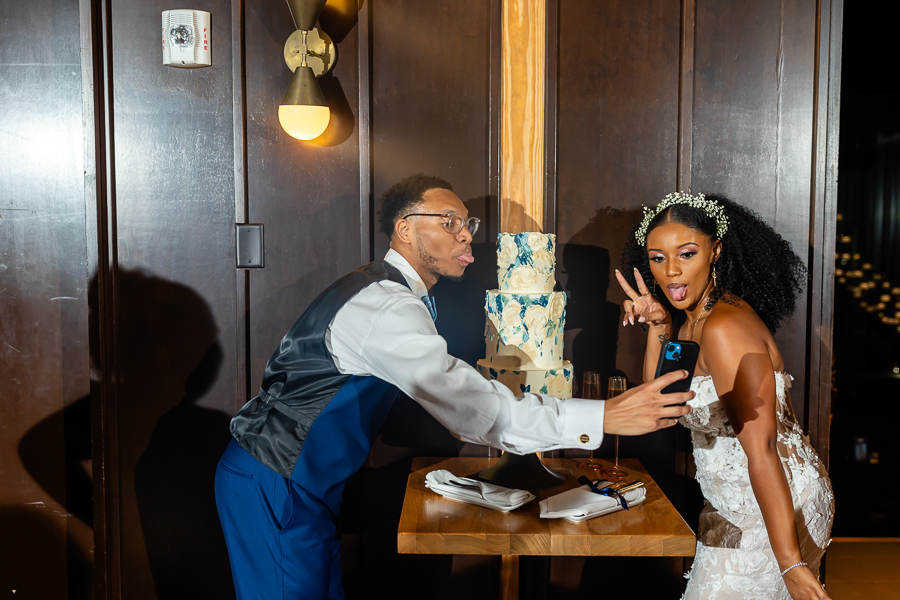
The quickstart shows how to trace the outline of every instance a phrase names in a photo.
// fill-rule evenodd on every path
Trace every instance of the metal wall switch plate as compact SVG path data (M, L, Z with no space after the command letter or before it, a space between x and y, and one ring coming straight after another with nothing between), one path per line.
M264 267L264 233L262 224L236 224L236 264L237 268L260 268Z

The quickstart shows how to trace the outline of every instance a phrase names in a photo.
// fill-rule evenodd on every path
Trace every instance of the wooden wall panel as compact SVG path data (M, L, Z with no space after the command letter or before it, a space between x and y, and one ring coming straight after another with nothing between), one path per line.
M681 3L676 0L622 1L559 0L559 40L557 182L557 278L568 296L565 356L574 363L577 396L584 371L600 371L603 382L612 374L624 374L632 385L642 382L642 361L647 336L638 328L621 328L620 307L625 297L615 278L623 246L636 220L640 218L642 204L653 204L677 185L679 128L680 28ZM620 437L620 455L639 458L681 509L684 480L676 474L676 437L685 433L670 429L638 438ZM554 578L587 588L597 583L593 559L580 570L571 559L554 559ZM627 569L648 568L664 583L677 590L681 561L663 561L648 567L622 565ZM615 437L610 436L595 455L612 457Z
M267 0L246 5L246 18L248 197L249 222L265 224L266 268L250 271L250 394L257 394L266 362L287 330L317 295L339 277L358 267L361 247L360 222L357 34L355 27L356 11L326 30L338 44L338 60L333 71L319 79L333 116L326 132L315 141L298 141L283 131L278 120L278 106L293 75L283 60L283 45L295 29L287 4L282 0Z
M235 354L234 183L230 1L214 0L203 7L211 13L213 67L199 69L175 69L162 65L159 35L161 11L172 7L164 2L120 3L111 9L112 130L114 149L114 212L108 225L115 238L114 302L117 420L109 424L118 434L117 504L122 534L112 552L121 554L121 595L127 598L232 596L227 558L212 493L215 465L229 439L228 424L234 405Z
M488 0L468 0L427 4L417 0L374 0L372 31L372 182L375 205L384 191L403 177L419 172L443 177L453 185L455 193L466 203L471 215L482 218L484 226L474 242L483 242L491 229L496 233L496 224L484 223L492 203L496 203L495 187L496 162L491 156L491 81L497 74L491 70L492 1ZM382 256L388 248L388 238L378 231L376 218L375 256Z
M447 338L450 353L471 363L484 356L484 291L496 285L495 237L497 232L498 146L499 1L495 0L467 0L455 2L424 2L413 0L369 0L370 53L370 154L374 259L385 255L390 241L379 229L377 216L379 196L390 186L410 174L421 172L446 178L472 214L483 221L472 247L476 261L461 282L441 281L432 290L438 305L437 329ZM396 554L396 529L411 456L455 455L461 452L487 454L486 447L466 447L410 399L397 401L365 468L350 482L343 503L345 587L349 599L389 595L399 598L418 598L426 586L439 598L457 597L463 591L474 598L491 598L495 561L444 556L410 557ZM404 585L396 586L395 573L404 573Z
M294 26L284 0L212 2L213 67L183 71L162 66L159 39L160 2L16 1L0 37L0 196L0 311L12 317L0 325L1 422L0 477L12 484L0 490L0 527L21 539L14 556L4 551L0 583L13 590L7 572L29 577L39 597L85 597L91 535L89 415L105 418L94 439L111 440L108 487L94 495L108 519L97 545L112 577L97 587L110 598L230 597L233 593L212 494L212 479L233 412L258 387L266 360L285 331L316 295L334 279L387 250L387 238L371 227L382 191L417 170L446 177L482 225L473 248L476 261L463 281L438 283L439 328L453 354L471 363L483 356L483 291L496 285L494 239L499 228L500 0L329 0L321 25L339 45L336 71L320 80L334 119L321 139L303 143L287 136L278 125L277 106L291 77L281 51ZM548 1L548 97L558 116L546 126L557 146L546 151L546 197L556 199L556 214L544 215L559 236L558 279L569 295L567 354L578 370L623 371L639 382L643 335L617 326L622 295L611 274L641 204L651 204L684 181L695 191L721 191L755 208L805 255L815 245L811 318L805 310L778 337L796 381L794 403L804 396L804 359L819 380L826 356L806 357L807 324L826 305L828 244L809 236L829 231L829 210L816 203L826 187L815 173L825 172L824 143L813 136L834 90L815 77L816 60L833 57L815 31L839 33L839 24L818 22L814 0L747 3L700 0L552 0ZM410 454L467 452L422 412L403 404L368 467L347 490L345 553L348 599L387 592L417 598L425 585L448 599L464 589L491 597L496 563L439 557L397 558L393 511L398 512ZM663 485L678 490L674 434L670 432L623 442L622 454L641 458ZM266 269L234 271L234 221L262 222L266 228ZM110 355L97 356L93 400L109 398L102 415L92 400L87 332L112 327ZM93 117L90 102L98 103L98 208L94 206ZM111 288L99 284L93 266L107 259L96 242L108 242ZM80 80L91 42L100 60L96 81ZM679 571L680 564L640 564L644 576ZM95 40L85 28L93 7L106 27ZM92 83L112 99L107 123L103 97L90 98ZM830 328L812 340L828 352ZM394 572L413 574L398 593ZM371 503L375 483L385 492ZM827 437L827 419L814 422Z
M13 589L35 598L89 598L93 540L91 528L88 314L85 191L82 122L82 85L78 1L15 1L4 3L4 25L0 30L0 201L0 363L0 549L0 587L8 596ZM78 461L68 458L80 452Z
M816 148L816 107L819 102L819 118L828 123L824 103L835 90L827 82L829 65L823 65L824 97L817 88L817 60L830 59L827 24L825 38L818 40L817 2L801 1L741 3L686 0L630 3L560 0L557 189L558 277L569 295L566 349L577 370L624 371L631 381L640 382L645 335L618 326L623 296L610 271L619 264L623 242L640 215L640 204L653 204L680 184L692 192L723 193L755 210L790 242L805 261L828 251L810 251L810 231L828 230L825 223L835 217L813 197L819 167L825 163L824 144ZM641 458L693 524L700 506L695 487L684 479L684 431L668 431L637 439L624 438L622 454ZM792 398L801 421L809 394L806 387L807 368L820 380L819 355L809 358L806 346L830 337L830 326L809 321L821 312L807 312L809 293L803 292L793 319L776 337L795 380ZM814 281L822 282L822 260L809 260ZM820 285L812 291L814 304L823 302ZM822 412L817 385L814 411ZM599 453L609 455L613 449L606 443ZM581 585L591 584L586 574Z
M721 193L756 211L788 241L804 261L808 260L813 159L814 80L816 56L817 3L806 0L787 1L769 0L751 5L699 2L697 6L692 182L693 192ZM776 339L789 371L795 378L791 396L801 422L805 419L804 399L806 393L807 299L806 290L798 299L797 309L791 322L783 326Z
M433 290L439 305L438 329L447 339L450 353L472 364L485 356L483 308L485 290L497 287L495 244L498 227L499 156L499 26L499 0L471 0L427 4L414 0L375 0L372 21L372 157L373 215L377 214L379 198L386 189L408 175L419 172L440 176L449 181L472 215L483 220L472 244L475 263L468 268L463 281L440 281ZM374 246L376 258L385 255L390 240L381 232L375 215Z
M597 370L607 376L618 370L624 372L632 383L640 382L644 336L619 328L619 306L625 297L614 277L627 234L640 213L640 204L651 204L675 188L678 122L679 47L679 3L675 0L610 1L560 0L559 34L558 203L557 215L558 255L558 279L568 295L566 353L575 366L577 378L586 370Z

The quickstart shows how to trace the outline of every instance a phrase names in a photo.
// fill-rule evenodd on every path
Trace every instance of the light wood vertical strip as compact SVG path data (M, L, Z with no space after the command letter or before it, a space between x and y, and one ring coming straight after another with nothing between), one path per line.
M519 581L519 555L502 555L501 560L500 589L500 596L501 600L514 600L518 599L519 595L518 585Z
M502 0L502 34L501 171L501 232L541 231L543 226L545 106L546 56L546 0Z

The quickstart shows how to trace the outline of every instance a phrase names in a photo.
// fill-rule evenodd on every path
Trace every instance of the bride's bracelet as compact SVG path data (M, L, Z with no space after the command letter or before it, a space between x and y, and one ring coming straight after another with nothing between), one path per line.
M782 577L790 571L795 568L801 566L807 566L809 565L805 562L799 562L795 564L790 566L781 572Z

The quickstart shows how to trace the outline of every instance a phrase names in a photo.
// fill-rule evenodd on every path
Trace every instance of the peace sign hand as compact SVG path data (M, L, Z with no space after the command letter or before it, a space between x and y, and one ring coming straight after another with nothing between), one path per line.
M634 325L636 321L649 324L653 326L666 325L671 324L671 316L665 307L651 295L639 271L635 267L634 272L636 282L640 293L636 292L625 279L621 272L616 269L616 277L622 288L629 298L623 304L625 315L623 325L630 323Z

